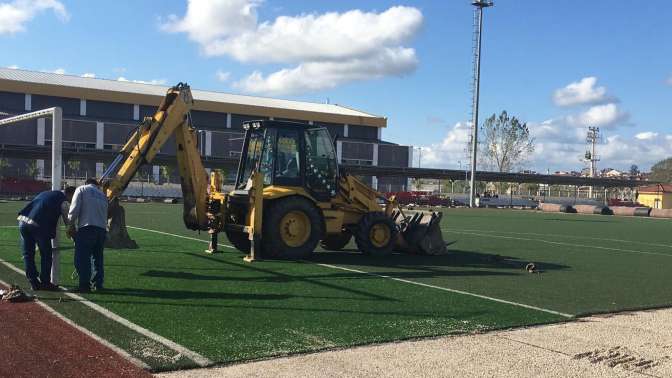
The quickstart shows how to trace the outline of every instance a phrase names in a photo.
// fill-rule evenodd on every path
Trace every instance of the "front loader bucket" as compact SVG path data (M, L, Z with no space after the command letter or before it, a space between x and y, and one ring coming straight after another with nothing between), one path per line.
M396 250L408 253L426 255L442 255L448 252L440 227L442 216L442 212L416 212L405 217L400 211L393 213L393 217L400 228L400 232L398 237Z

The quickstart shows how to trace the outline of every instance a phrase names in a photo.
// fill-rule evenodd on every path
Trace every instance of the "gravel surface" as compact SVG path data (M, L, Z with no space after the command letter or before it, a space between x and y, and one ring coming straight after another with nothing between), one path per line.
M574 322L476 335L469 335L377 345L260 361L217 368L182 371L159 375L163 377L314 377L322 376L343 377L512 377L672 377L672 309L664 309L582 318Z

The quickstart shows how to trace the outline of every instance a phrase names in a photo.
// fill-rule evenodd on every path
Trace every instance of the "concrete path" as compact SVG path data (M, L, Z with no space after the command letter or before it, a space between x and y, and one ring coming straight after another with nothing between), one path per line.
M170 373L161 376L168 377L362 377L616 377L672 377L672 309L665 309L589 317L562 324L481 334L384 344L260 361L223 367Z

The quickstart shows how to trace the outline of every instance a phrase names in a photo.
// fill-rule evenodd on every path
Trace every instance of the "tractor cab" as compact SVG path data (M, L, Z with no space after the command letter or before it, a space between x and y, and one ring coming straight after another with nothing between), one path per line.
M338 189L338 166L331 136L326 128L295 122L269 120L244 122L243 127L245 131L245 137L236 182L236 189L244 189L252 172L256 169L263 177L264 186L299 187L303 188L318 201L327 201L336 196Z

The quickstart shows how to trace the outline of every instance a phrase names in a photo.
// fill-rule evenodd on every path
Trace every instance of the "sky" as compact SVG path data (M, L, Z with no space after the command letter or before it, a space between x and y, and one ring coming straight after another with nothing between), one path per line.
M468 0L399 1L197 0L127 1L45 0L0 0L0 66L166 85L184 81L199 89L316 102L327 101L389 118L384 140L417 147L414 164L426 167L465 168L465 146L469 137L471 102L473 8ZM586 149L585 136L588 125L599 126L603 134L598 148L599 166L627 170L633 163L646 171L657 161L672 156L672 28L672 10L665 1L633 1L575 0L553 1L495 0L495 6L485 10L481 75L480 120L504 110L526 122L535 141L535 150L518 168L539 171L580 170L587 165L581 159Z

